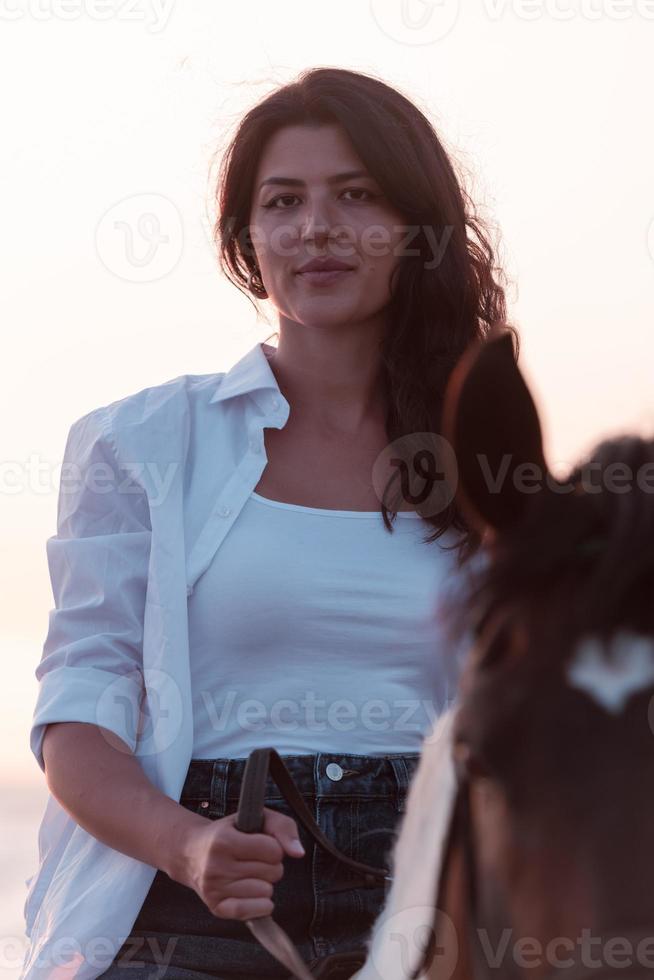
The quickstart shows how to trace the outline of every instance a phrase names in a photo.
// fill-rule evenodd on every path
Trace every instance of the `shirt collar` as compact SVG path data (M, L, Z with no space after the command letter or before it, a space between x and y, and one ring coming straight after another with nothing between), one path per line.
M277 408L285 401L282 396L276 379L269 364L261 342L258 342L228 370L219 383L217 389L211 398L210 403L220 402L239 395L251 393L259 406L266 411Z

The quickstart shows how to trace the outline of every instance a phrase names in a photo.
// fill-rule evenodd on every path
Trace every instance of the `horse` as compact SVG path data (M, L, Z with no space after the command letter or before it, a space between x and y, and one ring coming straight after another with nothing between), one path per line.
M443 471L463 512L483 540L482 551L462 596L448 608L453 636L472 635L455 700L425 738L390 858L394 879L367 941L365 962L351 980L525 980L584 980L591 977L654 978L654 849L651 826L654 816L654 441L630 434L604 440L563 478L554 476L544 455L541 420L526 379L518 367L515 329L501 322L467 350L451 373L444 399L443 435L453 449L454 464L444 462Z

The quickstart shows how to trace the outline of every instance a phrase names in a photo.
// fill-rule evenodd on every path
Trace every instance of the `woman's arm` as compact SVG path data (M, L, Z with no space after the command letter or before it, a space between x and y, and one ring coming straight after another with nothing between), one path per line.
M246 834L235 829L236 813L214 821L189 810L165 794L147 778L136 752L140 745L143 701L146 690L143 657L145 614L152 532L147 494L119 462L116 443L106 410L100 407L72 424L65 448L57 516L57 534L46 542L55 602L40 663L35 673L40 687L29 742L52 794L82 829L114 849L167 873L171 878L194 889L214 915L227 918L251 918L272 913L272 885L283 876L282 855L302 856L292 843L298 828L292 818L264 807L263 833Z
M286 815L264 807L264 825L261 833L243 833L235 828L236 813L214 820L193 813L161 792L148 779L127 745L110 730L86 723L67 722L48 725L43 740L43 755L48 786L53 795L83 829L109 846L161 870L174 880L194 890L213 914L220 918L248 919L273 914L273 885L283 877L283 856L298 857L303 857L296 821Z
M206 818L190 811L161 792L146 776L138 760L123 741L114 733L97 725L77 722L48 724L43 740L43 751L47 784L52 794L82 828L100 841L121 852L162 870L175 880L185 883L185 844L189 834L194 828L206 826Z

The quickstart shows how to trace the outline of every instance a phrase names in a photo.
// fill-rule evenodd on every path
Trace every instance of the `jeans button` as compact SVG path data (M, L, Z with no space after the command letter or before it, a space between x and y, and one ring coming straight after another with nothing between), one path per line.
M326 768L326 773L329 778L334 781L340 780L343 776L343 771L339 764L333 763L329 763Z

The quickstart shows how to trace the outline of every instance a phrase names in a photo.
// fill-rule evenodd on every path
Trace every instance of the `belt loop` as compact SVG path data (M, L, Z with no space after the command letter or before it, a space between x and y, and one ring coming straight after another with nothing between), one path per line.
M225 814L227 807L227 795L230 760L218 759L213 762L210 792L211 801L219 808L219 812Z
M389 759L395 776L398 799L401 808L403 808L409 785L410 779L408 770L405 762L403 756L394 756Z

